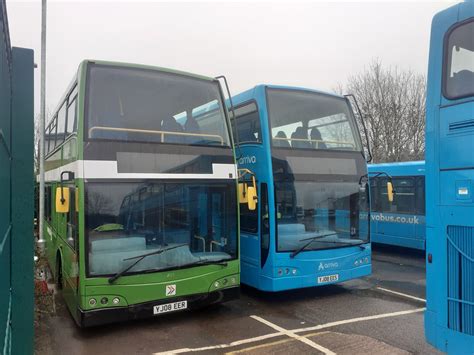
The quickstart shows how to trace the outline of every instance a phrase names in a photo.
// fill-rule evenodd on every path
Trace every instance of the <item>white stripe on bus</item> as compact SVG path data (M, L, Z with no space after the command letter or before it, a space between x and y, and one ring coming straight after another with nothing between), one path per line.
M202 174L148 173L118 173L117 161L78 160L60 167L45 172L45 181L59 181L61 172L66 171L70 171L74 172L76 178L93 179L229 179L231 175L234 180L237 176L237 168L235 164L212 164L212 174Z

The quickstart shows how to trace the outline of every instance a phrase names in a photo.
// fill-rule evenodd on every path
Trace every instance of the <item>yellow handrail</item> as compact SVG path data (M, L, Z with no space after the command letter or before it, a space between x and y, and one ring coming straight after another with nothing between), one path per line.
M273 140L277 140L294 141L314 142L318 143L317 144L317 147L319 147L319 143L341 144L344 144L352 146L353 148L355 147L354 143L350 142L340 141L318 140L309 139L301 138L290 138L276 137L272 137Z
M165 131L153 130L136 129L130 128L105 127L103 126L94 126L89 129L89 136L91 136L92 132L96 130L110 131L123 132L140 133L159 134L161 135L161 140L163 141L165 135L178 135L183 136L204 137L211 137L219 139L222 145L224 145L224 141L223 137L219 135L209 134L190 133Z

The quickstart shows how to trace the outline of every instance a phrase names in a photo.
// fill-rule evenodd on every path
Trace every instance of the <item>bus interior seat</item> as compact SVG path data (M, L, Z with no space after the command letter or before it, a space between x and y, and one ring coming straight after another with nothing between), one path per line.
M184 131L183 128L174 118L170 116L165 116L168 118L166 118L162 121L161 130L167 132L174 132L181 133ZM179 135L167 134L165 134L164 139L163 141L169 143L182 143L183 141L183 136Z
M187 133L196 134L200 134L201 132L200 126L196 119L191 115L189 113L185 123L184 124L184 132ZM195 136L187 136L183 137L185 142L189 144L195 143L201 141L203 137Z
M278 234L293 234L295 235L306 232L305 225L301 223L289 223L285 224L278 224Z
M175 229L171 230L167 228L166 227L165 231L162 236L163 240L163 242L168 243L176 243L181 244L186 243L190 243L190 237L189 230L185 229Z
M286 224L278 224L278 239L279 247L281 248L290 250L291 249L297 248L300 244L299 240L303 238L306 231L305 225L300 223L290 223Z
M278 131L275 137L276 138L282 138L274 140L274 145L279 147L290 148L290 144L287 139L286 133L282 131Z
M322 138L321 133L318 128L314 127L313 127L310 134L311 140L323 141L322 140ZM321 149L327 149L327 145L323 142L311 142L314 148Z
M121 251L137 251L146 249L146 238L141 236L138 237L118 238L103 239L91 240L91 253L96 254L101 254L114 252Z
M291 136L291 139L308 139L307 133L305 128L301 126L299 126ZM311 148L311 143L308 141L302 141L296 140L291 142L291 144L293 148Z
M474 92L474 72L467 70L462 70L454 74L453 77L448 80L448 84L452 91L454 91L455 95L464 94L470 92L470 93Z
M215 260L229 259L229 254L224 252L215 251L211 252L209 251L207 252L194 252L193 255L199 258L212 261Z
M124 267L124 259L161 249L162 245L155 248L147 248L145 237L129 237L117 239L118 238L95 240L91 242L91 247L89 256L90 264L90 274L95 275L112 274L117 272ZM177 264L184 264L199 260L199 258L191 253L189 248L183 247L170 250L171 251L146 258L137 266L137 270L140 270L164 267ZM167 247L171 247L174 245L182 244L174 240L168 242ZM188 240L183 242L189 242L189 233Z

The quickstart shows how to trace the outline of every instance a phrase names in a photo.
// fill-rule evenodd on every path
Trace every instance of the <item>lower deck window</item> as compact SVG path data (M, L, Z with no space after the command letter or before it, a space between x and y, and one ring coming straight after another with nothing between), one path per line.
M217 261L237 258L237 247L235 191L235 182L230 183L200 184L174 183L88 183L86 189L86 240L88 260L88 274L92 276L115 274L137 260L138 256L163 250L163 252L146 257L131 269L130 273L148 272L176 268L203 261Z

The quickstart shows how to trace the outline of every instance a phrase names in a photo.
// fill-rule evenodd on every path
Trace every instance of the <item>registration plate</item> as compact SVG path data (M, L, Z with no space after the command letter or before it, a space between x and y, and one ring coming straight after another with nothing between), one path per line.
M166 304L158 305L153 307L153 314L155 315L170 312L186 309L187 309L187 301L178 301L180 302L175 302Z
M337 274L333 274L335 275L330 275L322 276L318 277L318 284L326 283L330 282L334 282L339 280L339 275Z

